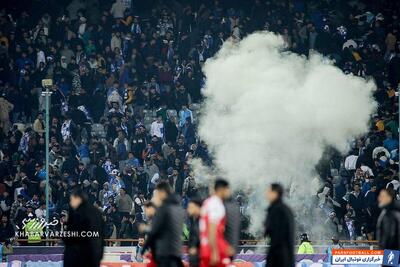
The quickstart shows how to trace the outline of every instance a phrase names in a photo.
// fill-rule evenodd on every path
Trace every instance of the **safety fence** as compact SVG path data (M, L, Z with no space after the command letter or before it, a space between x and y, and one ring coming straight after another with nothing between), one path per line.
M378 245L378 241L374 240L338 240L338 244L344 247L351 247L364 248L375 249ZM122 243L124 247L125 246L129 246L136 245L139 239L105 239L105 246L121 246ZM239 240L239 247L254 248L264 248L268 247L267 241L263 240ZM62 239L42 239L41 244L45 246L57 246L62 245ZM332 244L332 240L316 240L312 241L313 247L326 247ZM17 243L24 246L28 245L28 239L16 239Z
M43 244L51 243L60 245L46 246L14 246L12 253L7 255L2 259L7 261L7 265L0 264L0 267L62 267L64 247L58 243L60 240L51 239L47 240L43 240ZM105 242L111 246L106 246L101 267L144 267L141 256L137 258L135 245L138 240L134 239L109 239ZM268 247L263 240L241 240L238 253L235 258L232 266L241 267L269 267L266 263L266 252ZM296 255L296 267L331 267L330 260L326 249L329 245L329 241L322 240L313 246L317 251L320 246L323 252L317 252L314 254L308 254ZM344 248L372 249L377 245L377 241L366 241L340 240L339 243ZM184 255L183 262L187 263L187 255ZM364 265L364 267L377 267L373 265ZM354 267L351 265L342 265L342 267ZM17 240L23 243L28 240ZM119 246L121 242L127 246Z
M240 240L237 252L243 254L254 253L265 254L269 246L265 240ZM370 250L378 248L378 242L374 240L339 240L338 245L343 248L362 249L368 249ZM138 239L105 239L105 247L134 247L138 244ZM332 245L332 241L328 240L318 240L311 242L314 249L314 253L326 254L328 248ZM59 247L64 245L61 239L43 239L40 244L33 244L38 245L50 247ZM27 239L18 239L17 242L20 246L30 246ZM186 243L185 241L183 249L186 253ZM294 249L296 253L298 249L298 245L297 244ZM15 246L14 249L19 246Z
M57 267L59 263L62 263L63 255L63 248L61 240L57 239L44 239L40 245L28 246L22 245L29 241L22 239L18 239L19 246L14 246L11 252L5 256L8 263L14 263L18 265L7 265L10 266L18 266L29 267L42 266L47 267L46 263L53 264L48 266ZM141 256L136 256L136 249L137 239L106 239L106 244L102 266L105 267L141 267ZM236 266L245 267L249 266L264 267L265 265L266 254L268 246L264 240L241 240L238 249L238 253L235 258L235 262ZM324 240L320 240L313 243L315 254L310 254L296 255L297 266L306 267L311 266L330 266L327 253L332 241ZM356 240L339 240L340 246L344 248L373 249L377 247L377 241ZM183 260L187 261L186 250L186 246L183 247L184 255ZM22 262L22 266L17 264ZM42 265L34 265L40 263Z
M26 262L14 261L12 262L4 263L0 263L0 267L63 267L63 263L62 261L56 262ZM102 262L100 266L101 267L146 267L147 265L143 263L115 262ZM251 263L234 263L233 266L238 267L254 267L257 266ZM185 267L189 267L187 263L183 263Z
M31 255L22 255L11 257L7 260L7 263L0 264L0 267L63 267L62 253L56 255L38 255L34 257ZM296 267L331 267L327 254L311 254L309 255L296 255ZM241 255L239 254L234 261L232 266L239 267L269 267L265 260L265 255L253 254L255 255ZM126 257L122 257L118 260L111 260L104 257L100 267L145 267L145 263L132 261ZM335 267L357 267L354 265L335 265ZM188 267L187 261L184 257L183 262L185 267ZM378 265L362 265L365 267L378 267Z

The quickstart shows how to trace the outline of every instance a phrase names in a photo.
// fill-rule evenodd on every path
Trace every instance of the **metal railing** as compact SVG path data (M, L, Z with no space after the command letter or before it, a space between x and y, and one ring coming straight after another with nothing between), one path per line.
M337 242L345 247L377 247L378 243L378 240L340 240ZM122 244L127 245L132 245L138 242L138 239L124 239L113 238L109 239L105 239L106 246L118 246ZM239 240L239 247L268 247L267 241L263 240ZM62 245L62 239L41 239L42 244L49 246L53 246ZM312 242L314 247L328 246L332 244L332 240L316 240ZM23 245L28 245L28 239L16 239L17 243Z

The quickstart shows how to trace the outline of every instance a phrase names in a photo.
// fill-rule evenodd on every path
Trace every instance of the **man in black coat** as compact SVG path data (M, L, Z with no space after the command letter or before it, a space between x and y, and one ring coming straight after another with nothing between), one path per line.
M187 211L190 221L189 234L188 243L189 265L191 267L199 267L199 255L200 241L199 224L202 202L199 198L193 197L195 198L191 198L188 204Z
M400 203L395 200L395 193L392 189L389 188L381 190L378 198L379 206L382 210L380 215L378 219L377 228L377 237L381 249L400 250Z
M74 267L79 266L94 267L98 267L103 256L103 248L104 242L103 237L104 223L100 211L88 202L88 196L80 189L75 189L70 196L70 210L68 214L67 231L76 233L80 236L68 237L64 238L65 247L64 254L64 267Z
M229 199L224 202L225 207L226 211L226 222L224 235L227 242L229 243L231 251L229 253L232 259L237 252L240 237L241 221L240 207L239 206L233 199Z
M183 266L181 258L182 250L182 241L181 237L183 232L184 216L183 208L181 208L179 198L172 193L172 189L167 181L163 181L156 185L155 193L161 204L157 210L152 222L151 229L147 236L147 239L143 249L144 252L148 248L152 248L157 267L177 267Z
M1 243L6 242L10 239L14 237L15 237L15 231L13 227L9 221L7 216L4 213L1 217L0 228L0 241Z
M282 201L283 191L283 187L279 184L273 183L268 189L266 195L270 205L267 211L267 215L265 225L265 236L270 238L270 247L267 253L267 261L268 267L293 267L295 263L294 250L294 219L291 209Z

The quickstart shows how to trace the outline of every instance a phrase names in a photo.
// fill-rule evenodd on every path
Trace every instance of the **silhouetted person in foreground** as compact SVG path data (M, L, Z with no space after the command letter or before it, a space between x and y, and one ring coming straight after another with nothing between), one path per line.
M191 198L188 204L187 211L190 220L189 235L188 243L189 265L191 267L199 267L199 256L200 240L199 225L199 221L201 210L202 202L199 198L193 197L195 198Z
M182 240L181 238L183 230L184 218L184 212L180 205L179 197L172 193L172 190L168 182L163 181L157 184L156 188L156 193L161 205L158 208L152 220L151 228L148 234L143 250L146 251L147 248L152 248L152 253L156 261L157 267L176 267L184 266L181 259L182 249Z
M208 198L204 202L201 209L200 224L200 267L225 267L230 265L230 258L232 254L232 250L228 242L225 238L225 231L227 216L226 209L223 202L228 199L231 194L228 181L221 179L216 179L214 186L214 193Z
M282 185L273 183L267 190L266 195L270 205L267 211L267 215L265 223L265 236L270 238L270 247L267 253L267 263L268 267L293 267L295 262L294 251L294 218L292 212L288 206L284 204L282 199L284 191Z
M239 243L240 235L241 223L241 219L240 208L236 201L231 198L223 202L225 206L226 212L226 222L224 235L225 239L230 245L229 254L232 261L237 252Z
M94 267L98 267L103 256L103 247L104 243L103 236L103 220L100 211L88 202L88 195L80 189L76 189L70 196L70 209L68 214L67 231L75 233L80 236L68 237L64 238L65 247L64 254L64 267L74 267L79 266Z
M400 250L400 202L395 200L395 193L392 189L389 188L381 190L378 198L379 206L382 210L377 223L377 240L378 238L380 248L383 249Z

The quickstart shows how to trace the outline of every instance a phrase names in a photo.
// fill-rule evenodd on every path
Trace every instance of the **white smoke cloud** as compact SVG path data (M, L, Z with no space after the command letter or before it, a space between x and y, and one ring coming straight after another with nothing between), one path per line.
M376 105L371 96L375 88L375 83L351 75L347 75L317 54L312 55L309 59L283 50L284 43L282 37L266 32L259 32L250 35L238 43L226 42L218 53L204 64L204 72L206 76L205 93L207 97L203 107L199 125L199 135L208 145L215 158L216 168L237 188L247 188L249 185L261 191L256 194L259 199L263 198L263 191L270 182L278 181L285 185L290 185L296 208L305 207L306 202L316 190L312 182L315 175L313 171L326 146L331 145L344 152L346 151L350 140L366 132L371 113L375 110ZM259 229L264 217L264 211L257 205L252 213L252 226Z

